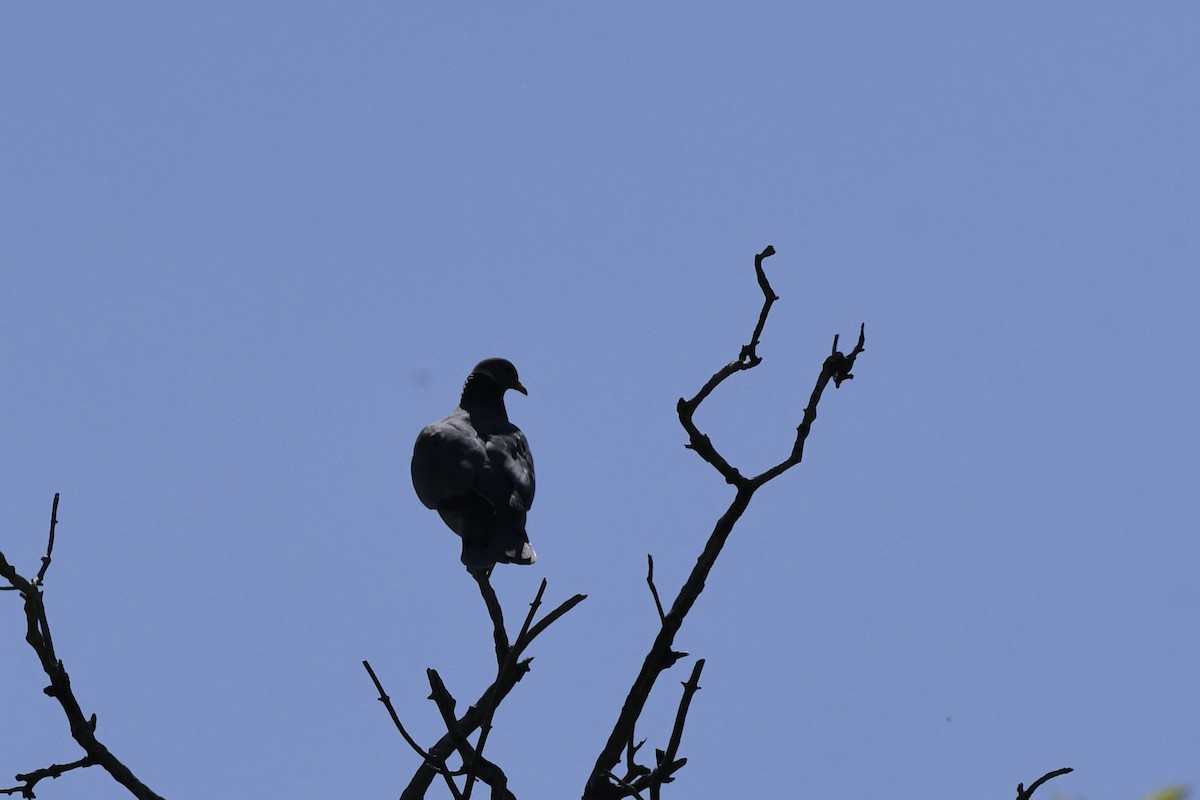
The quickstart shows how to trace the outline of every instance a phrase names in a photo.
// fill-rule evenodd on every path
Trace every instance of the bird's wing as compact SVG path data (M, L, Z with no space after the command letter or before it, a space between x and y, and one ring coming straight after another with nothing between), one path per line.
M427 508L438 509L447 504L463 503L463 498L473 495L477 491L478 476L486 467L488 456L485 445L471 424L469 416L459 408L451 415L422 429L415 442L411 468L413 485L420 500Z
M536 481L533 461L527 440L523 432L514 426L510 431L489 437L486 445L492 468L497 470L505 479L509 503L516 502L525 510L531 508L536 488Z

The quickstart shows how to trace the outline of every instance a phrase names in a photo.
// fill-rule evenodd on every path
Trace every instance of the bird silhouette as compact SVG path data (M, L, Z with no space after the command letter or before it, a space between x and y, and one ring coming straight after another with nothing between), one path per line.
M447 417L422 429L416 440L411 464L412 480L417 496L426 507L436 510L448 527L462 538L461 562L470 569L489 569L497 563L534 564L536 557L525 530L527 510L532 506L535 490L534 464L525 434L509 420L503 397L509 388L528 395L512 362L501 358L488 358L476 365L465 381L459 405Z

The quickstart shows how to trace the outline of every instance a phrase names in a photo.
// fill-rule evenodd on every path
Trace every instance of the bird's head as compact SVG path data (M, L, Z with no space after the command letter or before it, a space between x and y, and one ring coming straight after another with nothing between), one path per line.
M528 396L528 392L520 381L515 366L508 360L501 358L489 358L480 362L475 366L467 380L468 384L478 378L489 379L502 395L507 389L512 389Z

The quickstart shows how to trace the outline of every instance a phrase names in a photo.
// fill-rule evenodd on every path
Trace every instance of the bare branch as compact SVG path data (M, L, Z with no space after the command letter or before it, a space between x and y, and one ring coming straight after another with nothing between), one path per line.
M582 594L576 594L561 604L518 637L518 654L523 651L531 642L547 628L585 599L588 595Z
M645 738L635 744L631 736L626 747L626 762L627 770L626 781L630 781L650 773L650 769L636 762L635 759L637 753L646 742Z
M23 597L27 627L26 640L35 652L51 684L43 691L58 701L67 718L72 736L85 752L89 761L102 768L139 800L162 800L160 796L140 781L129 768L107 749L95 736L96 715L86 716L72 690L70 678L62 661L57 657L44 604L41 583L49 564L54 542L58 494L52 506L50 533L46 554L42 560L42 568L33 581L26 579L0 554L0 577L4 577Z
M654 568L652 555L647 554L648 564L648 571L646 579L656 607L660 621L660 624L665 621L665 614L663 608L654 580L653 572Z
M824 390L831 379L835 382L836 389L842 381L852 379L853 375L848 372L858 354L864 351L865 337L865 323L860 326L859 340L849 356L844 355L836 350L838 336L834 335L834 352L825 360L803 415L791 453L788 458L757 476L750 478L748 482L756 488L772 480L802 461L804 446L817 415L817 408Z
M43 581L51 561L51 557L54 544L57 521L57 513L60 497L60 493L55 493L53 500L47 547L46 551L42 559L42 564L37 575L33 581L34 585L40 585Z
M1056 777L1073 772L1073 768L1068 767L1052 771L1047 773L1032 783L1026 790L1021 782L1017 787L1017 800L1030 800L1034 792L1043 784Z
M701 432L694 422L694 414L699 406L717 386L734 373L757 366L762 361L756 350L771 307L777 298L762 267L762 260L774 254L775 248L768 246L755 259L756 276L765 299L750 342L742 348L738 359L720 368L691 400L680 398L677 405L679 420L689 437L688 447L713 466L725 480L736 488L736 493L728 508L717 521L700 555L670 609L662 618L661 627L631 687L613 728L593 767L583 794L584 800L602 800L629 796L624 788L609 781L607 777L620 760L622 750L632 739L635 724L642 712L659 674L675 662L678 655L673 649L674 637L705 586L706 580L735 525L748 506L756 490L801 460L804 442L816 416L816 409L825 385L832 379L837 383L850 378L849 370L865 343L865 325L860 330L859 343L848 357L835 351L824 363L797 434L797 439L790 458L754 478L747 479L717 451L709 437ZM665 756L659 768L676 769ZM652 796L658 792L652 786Z
M531 624L546 587L544 580L523 626L495 680L456 722L457 729L466 737L490 721L490 716L508 694L528 671L531 658L521 659L522 653L544 630L585 599L587 595L577 594L565 601L536 623ZM428 761L418 769L401 795L401 800L416 800L423 798L437 772ZM434 762L445 759L458 749L450 731L428 749L429 755Z
M498 669L502 666L507 657L510 648L501 606L489 579L491 570L481 570L475 569L469 571L478 584L493 625L493 633Z
M392 703L381 682L367 659L362 661L363 665L379 693L379 700L385 707L398 731L411 748L426 762L431 762L431 757L415 740L408 732L402 723Z
M698 659L688 680L682 683L684 688L667 749L656 751L656 767L652 770L644 770L629 788L637 790L648 789L652 798L659 796L661 785L672 781L674 773L687 764L687 759L676 759L692 697L699 688L699 678L705 663L704 659Z
M692 571L668 613L631 687L613 730L599 756L584 794L584 798L604 798L611 795L604 790L603 773L611 771L618 761L625 743L631 738L634 725L640 716L658 675L675 661L673 646L674 638L686 616L703 590L706 579L735 524L747 507L753 495L753 488L743 487L737 492L730 506L718 521Z
M427 674L431 688L431 697L437 705L447 729L450 738L467 768L467 789L461 796L464 800L468 800L472 781L476 777L489 785L492 789L493 800L516 800L507 787L507 777L499 766L483 757L478 749L472 747L454 714L455 702L436 670L428 669Z
M517 640L519 643L525 641L527 636L529 636L530 627L542 602L543 597L548 584L547 580L543 579L533 600L530 604L530 608L524 620L518 635Z
M865 350L865 322L860 327L859 338L853 350L846 356L837 351L838 335L835 335L831 354L823 367L830 372L835 384L835 388L839 388L843 380L851 380L854 376L848 371L852 368L857 355Z
M673 729L662 763L669 764L674 761L681 741L682 735L691 701L695 693L700 689L699 678L705 664L705 659L698 659L688 680L682 683L684 688Z
M758 284L764 295L764 304L751 339L750 343L742 348L739 360L756 364L762 359L757 356L756 350L771 306L779 297L774 292L766 276L762 263L765 258L775 254L773 246L769 245L755 257L755 268Z
M735 373L755 367L762 361L756 351L771 307L778 298L771 287L762 266L762 261L776 252L769 244L764 250L755 256L755 268L760 288L764 295L764 303L750 342L742 347L737 360L729 363L716 372L691 400L680 398L677 405L677 411L681 424L689 435L689 442L687 446L716 468L729 484L741 486L745 480L738 471L724 459L712 444L710 438L699 431L693 420L695 410L723 381Z
M15 779L23 783L23 786L0 789L0 794L9 795L20 794L22 798L35 798L34 789L37 783L46 778L55 779L67 772L96 765L96 761L90 756L85 757L69 764L56 764L24 774L16 774Z
M473 754L473 750L458 726L454 711L455 702L444 685L436 671L432 669L427 669L427 675L431 688L430 698L435 702L441 715L455 749L459 751L460 757L465 766ZM451 781L448 785L455 800L460 800L463 796L456 785Z
M504 670L511 653L498 600L487 578L491 572L489 568L483 575L482 581L478 570L473 572L485 597L495 630L497 657L497 681ZM472 793L476 774L476 760L481 758L491 730L495 707L490 705L485 711L480 726L480 733L474 756L469 762L464 760L464 766L467 776L464 792L464 800L469 800ZM543 579L518 634L518 639L526 634L547 587L547 580Z
M606 772L604 775L612 780L620 787L626 790L627 794L634 797L638 800L644 800L635 787L623 779L610 772Z

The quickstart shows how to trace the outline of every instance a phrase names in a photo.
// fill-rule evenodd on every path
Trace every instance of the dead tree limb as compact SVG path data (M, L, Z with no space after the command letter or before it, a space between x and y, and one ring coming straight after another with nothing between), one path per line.
M647 554L648 566L647 576L646 580L657 610L658 616L661 624L665 619L665 615L659 594L654 581L654 571L653 558L651 554Z
M502 666L507 657L510 646L504 622L502 609L494 590L490 583L490 569L484 570L468 570L477 583L493 624L493 634L498 668Z
M479 585L493 623L498 662L497 677L459 718L454 716L453 699L446 690L444 696L435 688L432 696L439 704L447 732L427 750L415 749L423 754L423 762L401 794L401 800L417 800L424 797L434 779L440 774L446 774L445 761L457 752L463 759L463 768L458 774L466 775L465 787L460 794L456 785L451 788L452 796L468 798L475 779L490 785L494 800L511 797L506 780L498 767L482 757L493 713L530 668L531 658L522 656L530 644L552 624L585 599L587 595L577 594L567 599L541 618L536 619L548 583L543 580L515 639L503 649L504 657L500 659L502 641L508 641L497 601L493 607L494 594L486 577L472 573ZM467 738L479 729L481 735L473 747ZM431 670L431 686L436 673Z
M1052 771L1047 773L1033 782L1026 790L1022 782L1017 785L1017 795L1016 800L1031 800L1034 792L1043 784L1056 777L1073 772L1073 768L1068 767Z
M482 756L483 741L482 734L478 746L473 747L466 736L459 727L454 711L456 703L436 670L428 669L427 674L431 688L431 698L438 707L444 723L465 767L466 784L462 794L462 800L469 800L475 779L482 781L490 786L492 800L517 800L507 788L507 777L499 766Z
M39 571L32 580L25 578L0 554L0 574L9 584L7 588L19 592L23 599L27 625L26 640L35 652L50 683L43 691L58 702L66 715L72 736L86 754L85 758L66 765L56 765L15 777L27 786L14 788L21 790L23 797L34 797L33 785L43 778L53 778L71 770L95 765L102 768L139 800L161 800L160 796L140 781L131 770L104 746L95 735L97 720L96 715L86 716L73 691L68 673L63 663L57 656L44 603L42 587L50 564L55 537L59 496L56 492L53 500L48 541ZM2 790L11 795L13 790Z
M716 371L691 399L680 398L677 405L678 417L689 438L687 446L712 466L736 491L730 505L717 521L696 563L669 610L662 619L661 627L631 687L613 728L596 761L583 792L583 800L614 800L631 795L631 788L639 788L637 781L614 782L609 776L620 760L623 751L633 740L634 729L658 676L675 661L674 639L687 615L703 590L707 579L730 534L758 489L802 461L804 444L810 432L824 388L832 379L837 387L852 376L849 371L865 344L865 324L860 329L858 342L850 354L838 353L834 339L834 351L823 363L807 406L804 410L791 453L780 463L749 479L725 459L693 420L699 405L722 383L733 374L756 367L763 360L756 351L771 308L779 298L772 288L763 268L763 260L775 253L774 247L768 246L754 258L756 276L764 301L750 341L740 349L738 358ZM641 776L643 786L648 776Z
M78 769L96 765L96 761L89 756L85 757L76 761L66 764L56 764L24 774L16 774L15 779L23 785L8 788L0 789L0 794L7 795L19 795L23 798L35 798L34 787L42 780L46 778L56 779L67 772Z

